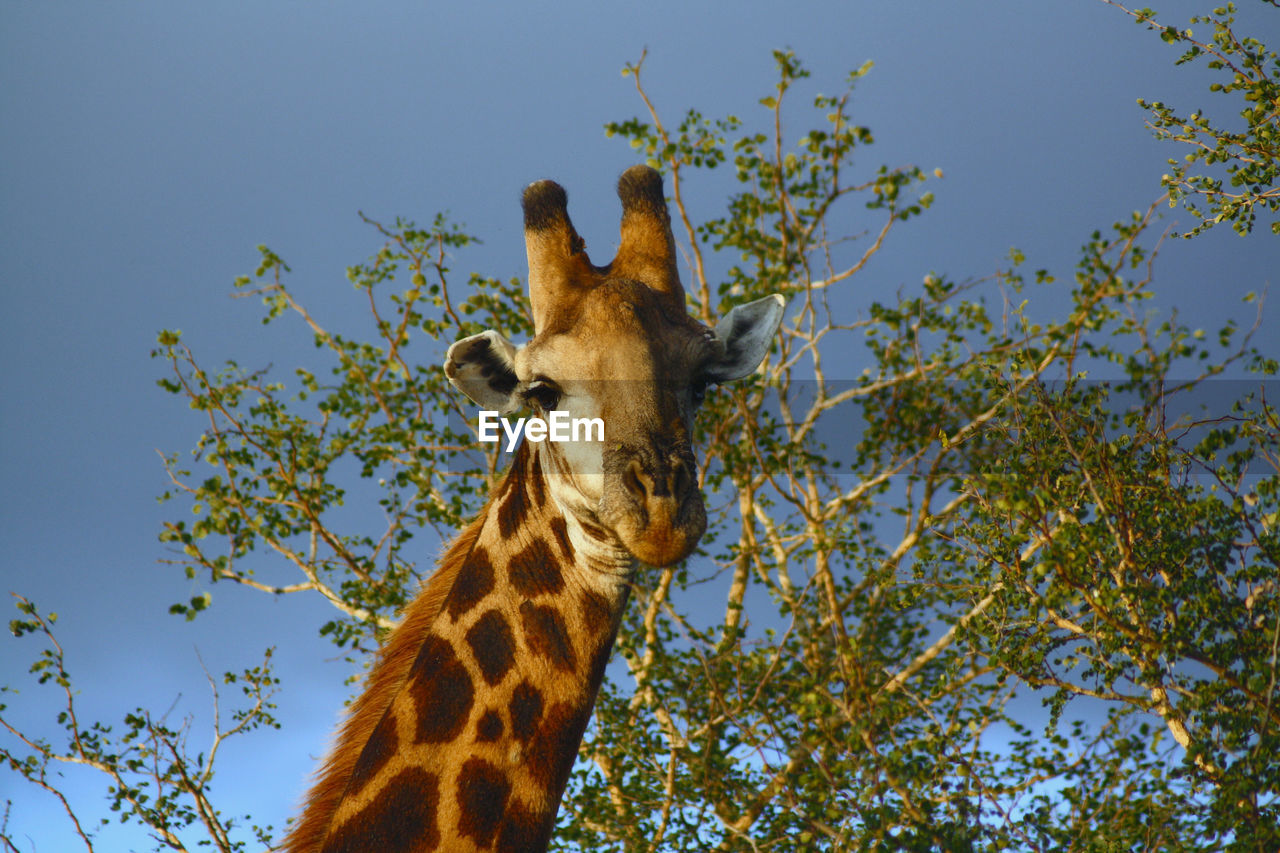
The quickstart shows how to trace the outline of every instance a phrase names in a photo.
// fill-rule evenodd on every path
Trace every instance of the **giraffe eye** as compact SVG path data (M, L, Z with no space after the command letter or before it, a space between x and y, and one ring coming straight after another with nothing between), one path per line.
M554 383L544 379L536 379L530 383L524 391L522 396L526 404L544 411L553 411L563 395L560 390Z

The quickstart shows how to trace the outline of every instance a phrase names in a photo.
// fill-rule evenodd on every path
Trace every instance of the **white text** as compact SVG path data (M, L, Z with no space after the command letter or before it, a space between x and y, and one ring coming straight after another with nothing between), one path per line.
M506 452L513 451L522 432L527 440L536 443L546 440L555 442L604 441L604 424L602 418L571 418L568 412L556 410L549 413L548 420L537 417L515 419L514 424L495 410L480 410L478 425L478 441L491 443L500 441L498 430L499 424L507 438Z

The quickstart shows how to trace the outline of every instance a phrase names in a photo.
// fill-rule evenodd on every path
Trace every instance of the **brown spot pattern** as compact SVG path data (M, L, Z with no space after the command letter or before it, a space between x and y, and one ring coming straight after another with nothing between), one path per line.
M520 683L513 692L509 707L513 737L522 742L528 742L535 734L543 709L543 699L541 693L526 681Z
M348 784L350 795L356 795L374 777L394 754L398 746L398 739L394 717L389 711L383 717L364 746L353 768Z
M534 740L526 752L527 768L532 778L554 801L558 801L567 781L581 741L589 714L589 707L584 710L567 703L558 703L547 712Z
M527 510L526 497L523 490L518 483L514 483L507 489L505 497L498 509L497 514L500 535L505 539L510 539L525 521Z
M612 608L607 598L600 593L593 590L586 590L582 596L581 601L581 609L586 623L596 630L611 628L612 614Z
M457 797L459 809L458 829L461 834L472 838L479 847L487 847L493 840L499 829L510 791L510 783L499 769L485 761L473 758L467 761L460 770Z
M499 714L492 710L487 710L478 721L476 740L480 742L492 742L498 740L502 734L505 727Z
M474 693L469 674L457 658L451 646L439 637L431 636L424 642L410 672L409 690L416 704L417 716L416 742L450 742L461 733L466 723L473 701Z
M566 563L573 563L575 553L569 538L565 518L557 516L550 521L549 525L554 538L560 549Z
M482 676L490 686L498 684L514 664L515 652L515 641L511 630L505 618L496 610L490 610L480 617L474 625L466 632L466 639L480 668Z
M321 847L322 853L366 853L371 850L402 851L435 849L440 840L436 819L439 795L437 777L419 768L409 768L398 774L370 805L332 832Z
M542 594L551 594L559 592L564 586L563 577L550 549L544 541L536 540L527 547L514 556L508 565L508 579L515 590L522 596L532 597Z
M494 584L494 571L491 559L485 549L477 544L461 568L447 597L444 608L454 620L470 610L492 591Z
M552 831L554 814L545 816L531 812L518 803L513 803L504 816L495 849L505 851L521 851L545 849Z
M590 654L588 669L588 694L594 702L594 697L600 686L614 643L614 633L612 629L613 611L606 597L594 591L588 590L582 595L581 604L584 621L594 630L589 641L595 644Z
M596 695L601 685L613 646L613 636L605 636L599 643L591 659L588 675L587 695L590 701L594 703Z
M527 601L520 606L521 619L527 645L531 652L547 659L557 668L563 671L572 671L577 661L561 614L551 606L537 605Z
M524 478L528 491L529 503L532 508L539 508L543 506L546 500L544 478L541 465L540 457L535 455L528 475Z

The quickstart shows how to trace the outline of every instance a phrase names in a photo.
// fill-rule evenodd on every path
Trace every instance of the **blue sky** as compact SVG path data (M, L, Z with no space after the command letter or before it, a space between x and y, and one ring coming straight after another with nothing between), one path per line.
M255 245L265 242L291 263L293 285L320 319L338 324L359 308L343 270L377 250L379 237L357 217L428 219L442 209L485 241L456 258L455 269L505 277L524 273L518 193L531 180L550 176L568 187L575 223L600 258L608 255L618 232L614 180L636 155L601 126L644 112L631 84L618 71L647 48L645 86L669 122L689 108L763 121L757 100L773 88L772 48L791 48L813 72L794 103L841 90L846 72L874 59L854 98L854 118L874 131L878 143L861 155L860 168L910 163L944 170L933 211L901 228L855 284L861 300L885 297L935 271L960 279L992 273L1013 245L1066 280L1087 235L1151 203L1172 148L1153 141L1134 100L1141 96L1225 115L1201 69L1173 67L1174 51L1101 2L813 2L774 3L475 3L5 4L0 9L0 242L5 280L0 349L6 368L0 398L0 584L57 613L85 719L116 720L137 705L195 717L194 745L204 740L210 702L196 650L212 673L252 666L271 645L287 690L278 698L286 735L229 743L220 776L223 808L279 825L291 811L340 711L348 668L315 633L327 610L321 601L215 588L213 610L190 625L166 614L167 605L205 589L157 562L166 555L155 534L178 508L155 503L167 483L156 451L187 451L201 429L198 417L153 385L164 365L147 357L159 329L177 328L208 364L227 358L289 370L308 339L263 329L256 306L229 298L232 279L256 265ZM1221 228L1194 242L1167 244L1158 271L1159 304L1214 329L1228 314L1251 320L1237 300L1275 278L1275 239L1261 233L1245 241ZM33 851L74 849L49 795L0 774L0 799L14 800L9 829ZM58 699L23 676L37 643L3 638L0 683L21 687L6 713L38 730ZM69 773L70 788L87 815L101 815L98 778ZM725 186L709 179L685 188L696 211L714 212ZM108 829L98 850L147 849L138 834ZM1156 7L1178 24L1210 5L1177 1ZM1243 20L1275 23L1248 5Z

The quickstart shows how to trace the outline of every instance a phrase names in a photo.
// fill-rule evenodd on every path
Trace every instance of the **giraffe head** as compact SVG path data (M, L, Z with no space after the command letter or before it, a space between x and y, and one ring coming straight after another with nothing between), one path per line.
M617 190L623 207L620 244L614 261L603 267L593 266L568 216L566 191L550 180L532 184L524 191L523 203L534 338L518 347L492 329L456 342L449 350L444 371L453 384L481 407L508 413L527 407L542 417L554 409L574 418L599 418L604 424L604 440L541 444L542 464L558 502L588 530L601 530L636 558L651 565L666 566L688 556L705 531L706 516L691 447L692 418L708 385L740 378L754 371L766 354L783 315L784 301L778 294L732 309L712 330L689 315L677 270L675 246L659 173L639 165L622 174Z

